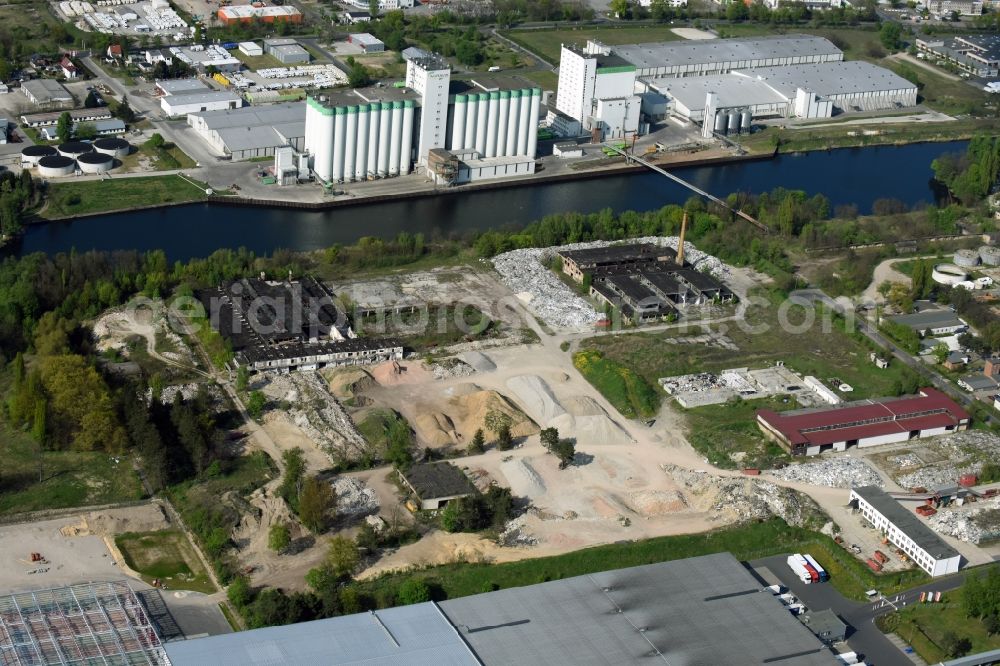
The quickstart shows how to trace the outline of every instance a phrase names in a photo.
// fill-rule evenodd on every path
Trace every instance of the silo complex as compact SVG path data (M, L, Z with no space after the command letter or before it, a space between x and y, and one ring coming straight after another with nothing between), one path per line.
M535 158L541 91L530 82L513 76L482 75L471 81L450 81L450 71L442 61L431 58L408 61L406 87L380 87L334 92L307 100L304 137L311 168L317 179L328 185L347 182L411 174L415 165L425 166L430 150L449 150L459 154L460 160L484 160L504 158L498 165L496 174L512 173L508 165L517 164L524 174L525 163ZM493 169L486 162L479 171Z
M1000 247L992 246L981 246L978 251L981 261L984 265L993 266L1000 265Z

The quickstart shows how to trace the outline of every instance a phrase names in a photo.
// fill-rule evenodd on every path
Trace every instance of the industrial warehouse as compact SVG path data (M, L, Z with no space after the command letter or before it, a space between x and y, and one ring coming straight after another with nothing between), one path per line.
M263 279L242 279L224 283L218 287L201 293L200 298L210 315L211 325L233 346L235 367L244 366L254 371L276 370L285 372L293 370L313 370L329 366L375 363L402 358L403 346L395 341L357 337L345 312L337 307L334 294L316 279L309 277L296 281L270 281Z
M831 408L797 410L778 413L770 410L757 410L757 421L761 430L793 455L815 455L828 450L843 451L850 447L861 448L953 433L967 429L970 422L969 414L950 398L936 389L924 388L915 396L860 401Z
M289 146L300 152L304 147L305 127L305 103L294 102L263 106L258 106L191 113L187 117L187 123L215 150L236 160L240 160L273 155L278 147Z
M727 39L610 46L591 40L583 48L562 45L556 107L547 117L554 130L566 137L589 133L595 142L646 133L650 124L671 115L703 125L703 137L748 130L754 118L829 118L836 112L892 110L917 104L917 86L888 70L863 62L844 62L843 53L826 38L800 35L790 35L743 40Z
M678 306L697 305L713 300L730 301L734 296L729 289L709 275L698 271L686 265L682 252L669 252L664 248L649 244L633 244L580 250L559 251L563 272L579 283L588 275L591 279L590 296L599 302L618 309L626 319L634 323L652 322L678 313Z
M850 493L850 504L877 530L881 532L919 566L931 576L939 576L958 572L961 562L961 555L918 519L916 515L904 507L895 499L876 486L865 486L852 489Z
M591 574L437 602L430 602L280 627L167 643L167 656L172 664L214 664L218 666L241 666L254 661L254 655L269 654L282 663L307 664L407 663L412 665L469 664L635 664L655 656L659 662L695 665L794 663L798 666L831 666L838 663L833 653L731 554L721 553Z
M406 87L362 89L308 100L305 127L305 145L313 172L325 184L407 175L416 166L428 166L431 151L439 151L431 174L442 183L451 184L512 174L534 173L541 90L518 78L478 75L472 82L452 82L450 68L444 60L432 55L407 60Z

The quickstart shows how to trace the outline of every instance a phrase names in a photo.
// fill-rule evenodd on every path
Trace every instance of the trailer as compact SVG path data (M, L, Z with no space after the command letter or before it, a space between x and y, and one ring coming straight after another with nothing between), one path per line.
M866 563L870 569L877 573L882 570L882 564L871 558L867 558Z
M804 557L807 562L817 573L819 582L824 582L829 580L829 575L823 567L809 554L804 554Z
M812 576L806 566L804 558L800 555L796 554L788 556L787 560L787 564L794 574L803 582L808 584L813 582Z
M874 558L878 561L883 565L889 561L889 557L879 550L874 550Z

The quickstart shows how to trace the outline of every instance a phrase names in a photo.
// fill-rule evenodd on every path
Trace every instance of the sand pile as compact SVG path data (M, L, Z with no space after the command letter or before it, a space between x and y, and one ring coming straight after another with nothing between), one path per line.
M466 445L471 439L476 430L484 427L485 415L492 410L507 414L512 422L511 432L514 437L525 437L538 433L539 429L535 423L501 394L492 390L485 390L474 384L462 384L450 388L444 393L449 396L446 404L435 410L424 410L411 421L419 439L430 446Z
M634 512L643 516L653 517L667 515L688 510L689 506L684 494L676 490L643 490L628 493L628 504Z
M433 412L429 413L422 413L416 417L413 426L422 440L431 446L447 446L458 443L458 438L453 422L447 415L440 412Z
M509 486L514 496L534 498L538 497L545 493L547 489L543 479L525 458L502 462L500 466L501 471L506 478Z
M568 414L543 379L536 375L520 375L508 379L506 383L520 402L540 424L548 425L553 419Z
M497 366L488 356L481 352L475 351L471 351L460 354L460 358L467 364L473 368L478 372L489 372L495 370Z
M628 444L634 442L625 430L606 415L596 415L576 416L569 414L565 414L549 421L548 426L557 428L561 436L576 438L578 446L584 446L589 443L596 444Z
M329 368L320 372L321 376L328 382L330 392L339 399L344 400L355 398L360 394L376 386L377 382L372 378L371 374L361 367L348 367L346 368Z

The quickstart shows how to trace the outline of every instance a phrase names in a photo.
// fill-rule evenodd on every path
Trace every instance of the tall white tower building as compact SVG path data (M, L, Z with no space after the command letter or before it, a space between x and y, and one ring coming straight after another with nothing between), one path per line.
M408 60L407 65L406 86L420 95L420 115L416 164L425 165L429 149L445 148L448 135L448 117L450 74L450 67L442 58L432 55Z

